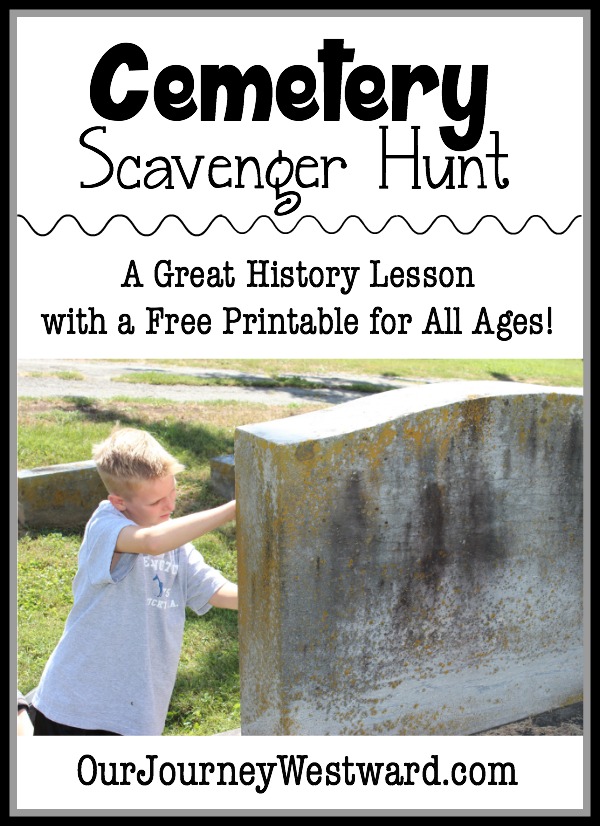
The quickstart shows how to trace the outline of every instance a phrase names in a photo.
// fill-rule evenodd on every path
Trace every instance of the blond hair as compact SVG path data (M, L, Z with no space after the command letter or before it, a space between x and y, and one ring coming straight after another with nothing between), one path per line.
M152 480L182 471L184 467L148 432L134 428L118 427L105 440L93 447L92 455L99 474L109 493L120 495L129 493L143 481Z

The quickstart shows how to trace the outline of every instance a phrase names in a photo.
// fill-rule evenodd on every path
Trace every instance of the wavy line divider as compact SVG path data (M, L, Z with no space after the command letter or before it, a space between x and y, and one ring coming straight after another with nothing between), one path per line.
M293 233L303 221L310 219L316 222L323 232L332 235L341 231L347 222L353 219L359 222L367 232L373 235L381 234L394 219L401 219L412 232L417 235L425 235L441 218L449 221L457 232L462 235L471 235L485 219L495 219L505 232L510 235L519 235L533 219L540 219L554 235L562 235L567 232L576 220L583 216L577 214L563 230L554 230L542 215L530 215L520 229L513 231L506 228L500 219L494 215L483 215L476 223L471 230L460 230L449 215L437 215L424 231L415 230L403 215L391 215L379 230L371 230L359 215L348 215L336 230L327 230L315 215L305 215L300 218L293 227L288 230L282 230L269 215L259 215L246 230L238 230L226 215L216 215L202 231L196 233L190 230L179 216L174 214L169 214L163 217L153 232L145 233L139 230L131 218L123 214L117 214L110 217L98 232L88 232L74 214L67 214L60 216L50 230L43 232L38 232L24 215L18 214L17 218L22 219L36 235L43 237L50 235L62 221L69 218L75 221L83 233L91 237L96 237L102 234L113 220L122 219L128 221L135 231L140 235L146 237L154 235L168 219L176 219L188 233L196 238L205 234L217 220L221 219L228 223L237 234L244 235L250 232L260 220L270 221L273 226L280 234L287 235Z

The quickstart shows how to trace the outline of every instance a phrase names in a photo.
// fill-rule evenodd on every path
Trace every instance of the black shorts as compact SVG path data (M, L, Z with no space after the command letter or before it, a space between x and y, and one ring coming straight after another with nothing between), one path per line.
M35 713L34 730L34 736L121 736L114 732L103 730L78 728L55 722L47 718L37 709Z

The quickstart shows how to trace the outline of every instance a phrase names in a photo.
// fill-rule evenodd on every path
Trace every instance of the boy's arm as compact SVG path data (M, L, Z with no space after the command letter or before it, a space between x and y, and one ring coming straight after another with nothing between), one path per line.
M221 608L226 608L234 610L238 610L238 586L234 583L227 583L220 588L209 600L210 605Z
M115 549L116 553L141 553L153 555L159 555L175 549L219 527L235 518L236 501L232 500L226 504L207 510L172 519L150 527L144 527L129 525L122 529L117 539Z

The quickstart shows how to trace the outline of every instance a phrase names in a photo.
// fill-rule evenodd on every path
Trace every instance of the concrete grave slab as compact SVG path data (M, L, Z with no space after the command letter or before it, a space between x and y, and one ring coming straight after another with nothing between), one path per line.
M89 460L18 471L18 490L19 524L25 528L80 527L85 524L100 501L106 498L107 491L99 475L94 460Z

